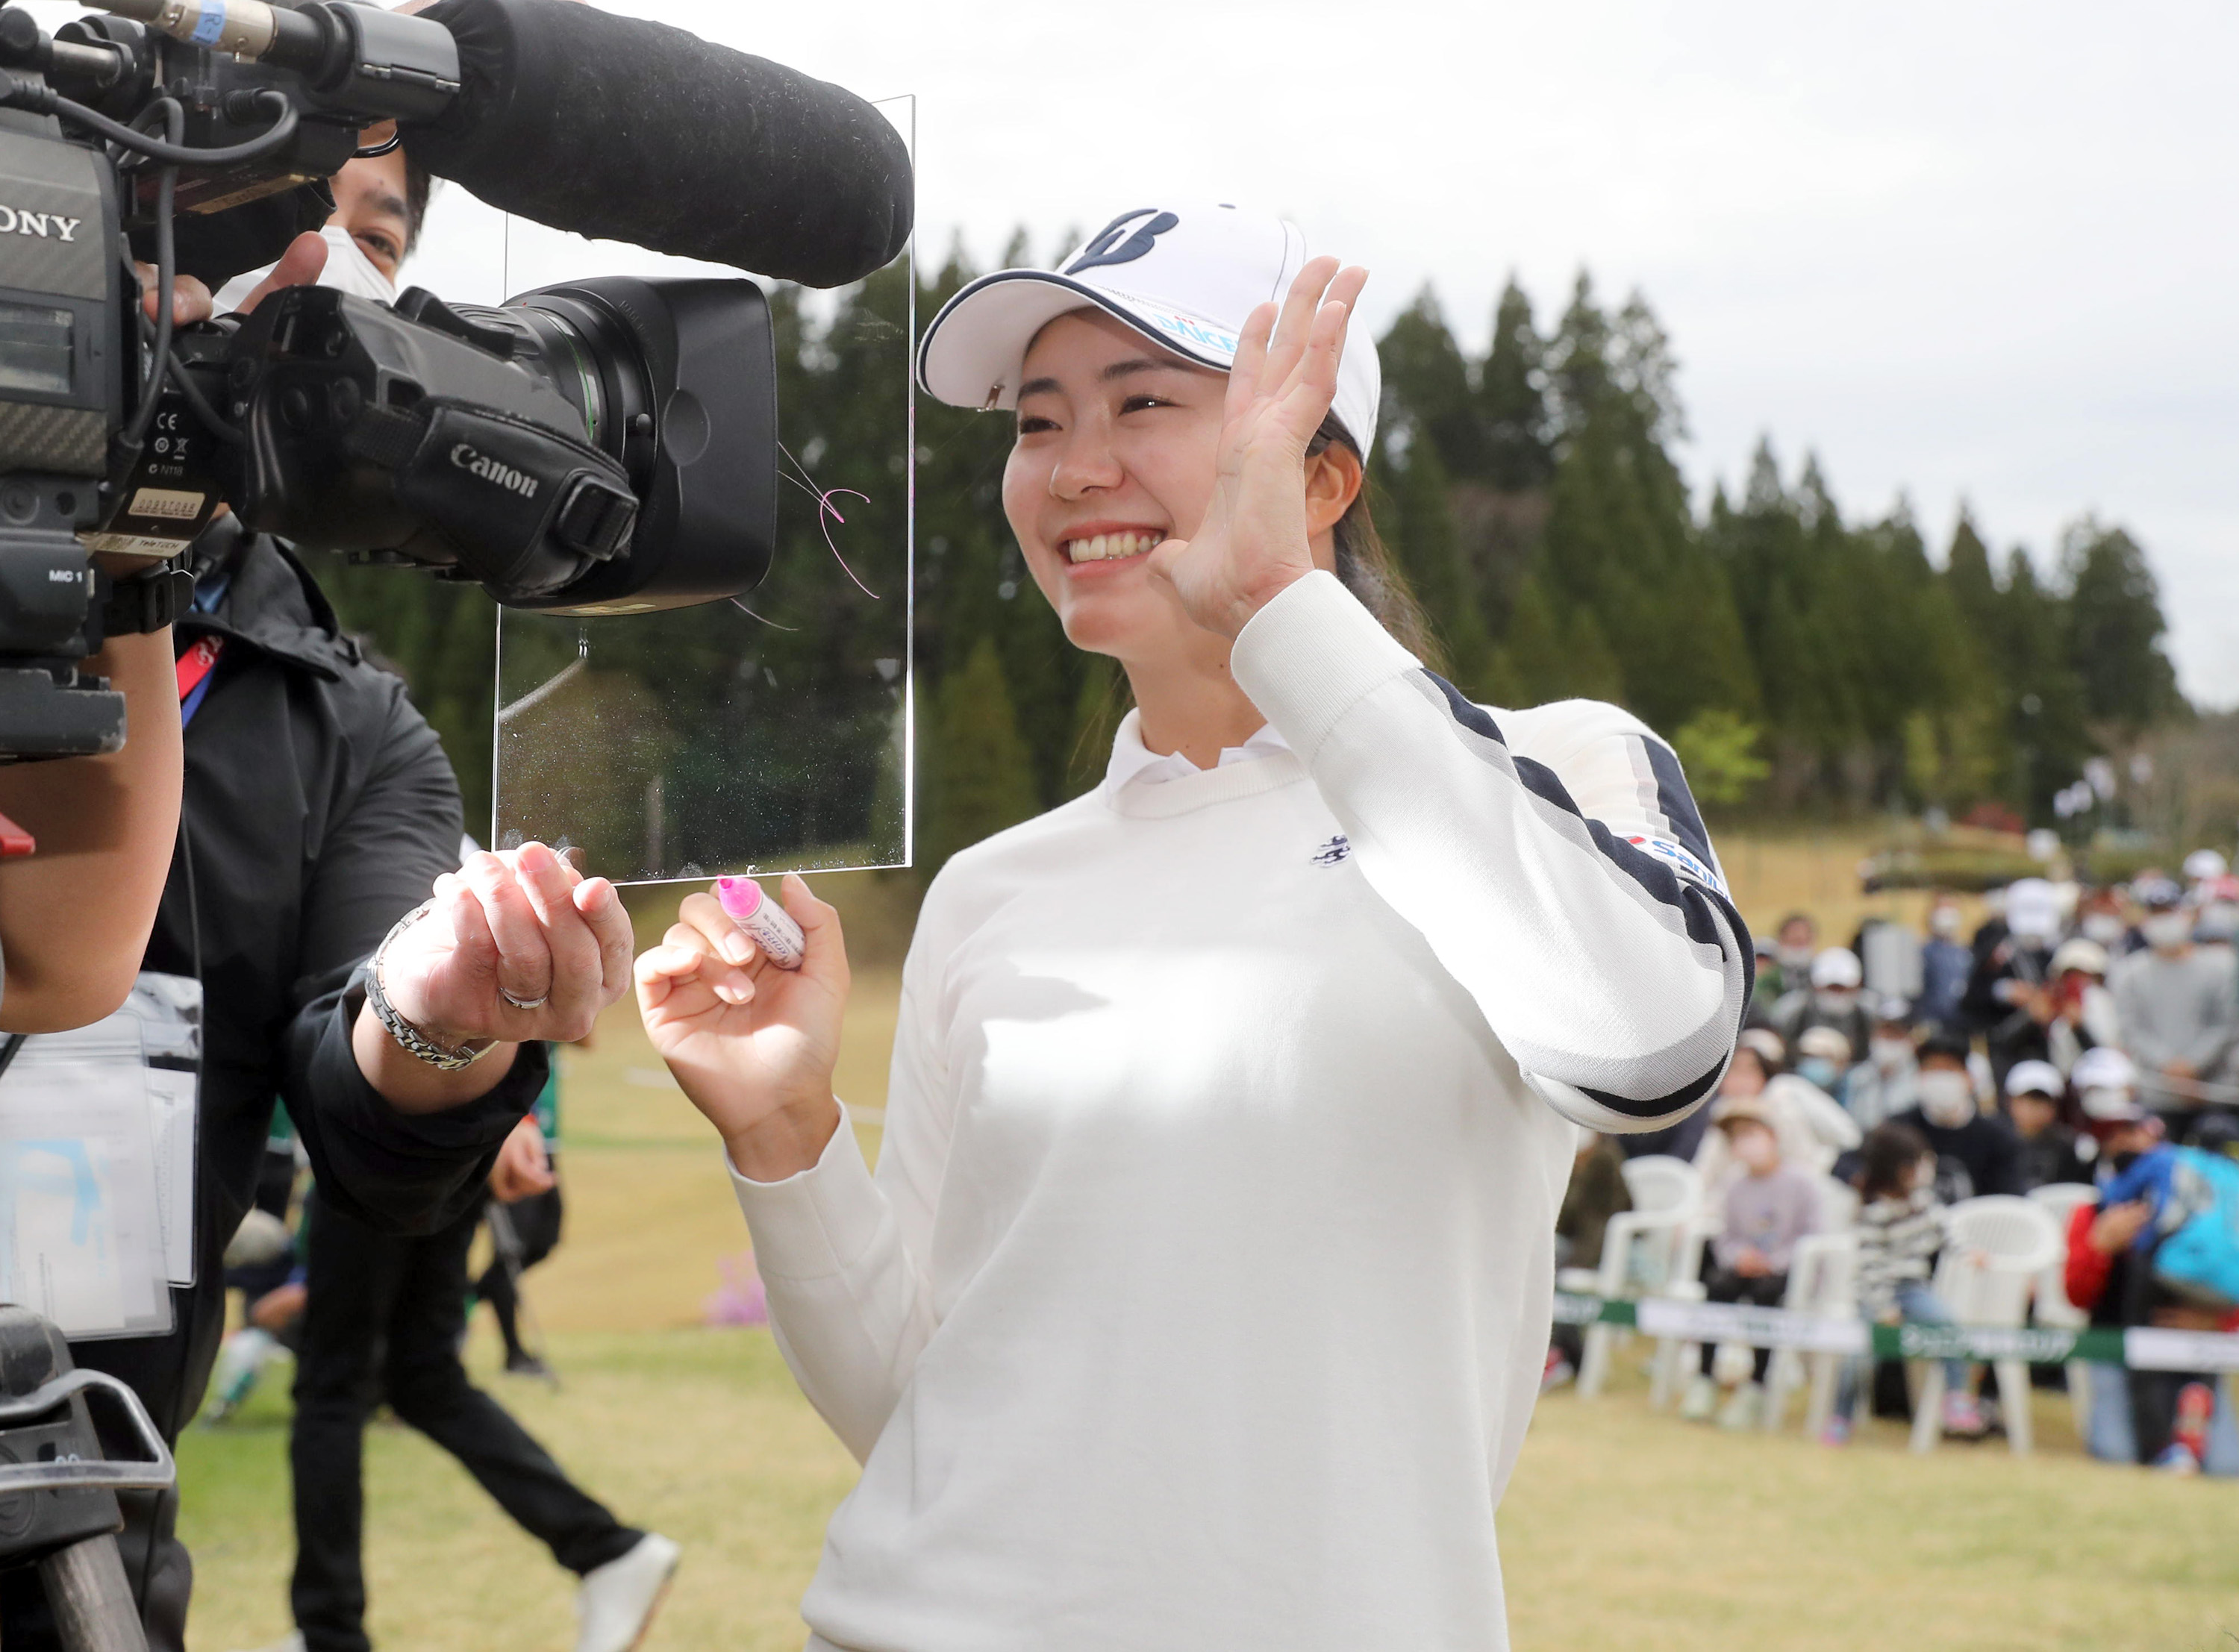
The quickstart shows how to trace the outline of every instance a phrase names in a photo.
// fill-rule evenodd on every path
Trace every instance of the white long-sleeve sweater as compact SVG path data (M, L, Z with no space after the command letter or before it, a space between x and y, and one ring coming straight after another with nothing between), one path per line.
M1288 588L1249 623L1234 648L1236 678L1292 749L1154 784L1111 785L955 857L929 891L906 968L883 1148L875 1178L843 1128L814 1168L780 1184L737 1183L783 1352L809 1398L864 1464L803 1606L817 1647L865 1652L1148 1652L1162 1649L1502 1649L1507 1642L1493 1516L1528 1423L1550 1327L1552 1231L1579 1122L1601 1131L1657 1128L1709 1095L1728 1061L1748 995L1751 950L1671 751L1622 711L1585 701L1488 716L1421 668L1334 580L1319 574Z

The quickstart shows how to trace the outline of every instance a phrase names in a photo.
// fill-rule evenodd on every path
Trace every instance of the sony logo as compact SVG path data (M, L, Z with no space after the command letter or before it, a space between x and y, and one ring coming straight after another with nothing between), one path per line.
M42 238L52 237L66 243L74 242L75 232L84 220L56 214L36 212L0 204L0 235L17 234Z
M539 488L538 481L492 458L480 454L468 444L461 443L455 446L450 454L451 463L478 477L513 491L526 498L535 498Z

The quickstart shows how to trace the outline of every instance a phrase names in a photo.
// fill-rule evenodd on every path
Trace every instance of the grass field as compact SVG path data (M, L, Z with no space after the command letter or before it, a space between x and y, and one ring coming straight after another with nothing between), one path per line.
M1848 1452L1825 1451L1797 1435L1727 1436L1651 1414L1630 1357L1607 1397L1589 1405L1561 1394L1543 1403L1501 1517L1515 1641L1521 1652L1924 1649L1928 1652L2239 1652L2239 1487L2112 1470L2082 1458L2059 1396L2039 1402L2037 1456L2016 1462L1998 1448L1951 1448L1916 1459L1890 1425L1876 1425ZM591 1049L568 1052L565 1098L568 1239L529 1286L566 1382L561 1393L491 1374L495 1337L478 1324L470 1363L584 1483L631 1523L657 1527L685 1543L688 1559L650 1649L797 1649L804 1636L796 1613L829 1511L854 1482L854 1464L796 1393L766 1332L696 1329L721 1258L747 1246L711 1136L667 1078L625 1004L609 1014ZM409 1431L383 1423L368 1436L369 1569L376 1642L411 1652L526 1652L570 1645L569 1579L495 1510L455 1465ZM284 1633L289 1541L284 1380L276 1380L224 1430L192 1430L179 1452L186 1492L182 1529L198 1561L194 1644L203 1652L263 1647ZM891 882L835 877L819 885L844 905L858 959L856 1005L837 1083L874 1154L906 912ZM1827 933L1845 933L1866 908L1844 874L1870 846L1859 838L1721 843L1744 912L1754 923L1797 905L1815 908ZM639 912L641 942L658 938L651 901Z

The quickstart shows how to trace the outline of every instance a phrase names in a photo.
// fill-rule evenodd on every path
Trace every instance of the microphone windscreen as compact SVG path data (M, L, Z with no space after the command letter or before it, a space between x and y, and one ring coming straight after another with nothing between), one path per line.
M441 0L422 15L448 29L458 43L463 91L440 119L405 129L409 156L491 205L555 228L825 288L860 279L890 262L906 244L914 216L913 176L907 149L894 127L870 104L842 89L653 21L623 17L564 0Z

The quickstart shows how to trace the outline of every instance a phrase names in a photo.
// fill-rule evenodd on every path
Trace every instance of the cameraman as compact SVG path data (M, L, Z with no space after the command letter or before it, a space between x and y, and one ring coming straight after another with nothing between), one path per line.
M171 629L114 637L85 667L125 695L130 739L118 753L0 768L0 812L38 842L37 856L0 859L0 962L4 962L4 991L0 991L0 1033L30 1034L81 1027L113 1012L123 1003L148 944L177 829L182 780L182 746ZM394 280L416 236L429 198L429 176L395 156L387 164L354 163L331 182L337 209L323 236L303 236L274 269L226 289L220 310L252 309L269 290L319 281L372 299L394 300ZM183 325L213 313L210 294L194 276L182 275L174 303L175 320ZM143 566L136 559L103 559L103 570L127 578Z
M448 759L398 680L368 662L289 547L223 516L193 547L198 585L193 610L178 622L177 721L184 721L184 797L176 845L144 968L203 979L204 1032L195 1198L198 1283L172 1292L175 1329L169 1337L86 1342L72 1349L79 1364L112 1372L136 1388L164 1436L174 1438L201 1402L223 1327L223 1250L252 1200L276 1098L289 1109L329 1204L359 1220L391 1231L435 1232L475 1206L500 1146L532 1105L548 1071L541 1040L579 1038L628 979L631 926L611 884L582 879L542 845L457 864L462 801ZM127 1495L123 1555L155 1652L183 1647L191 1562L173 1534L176 1493ZM58 1644L33 1576L0 1577L0 1643L13 1652ZM302 238L262 289L317 273L333 250ZM425 202L393 155L379 195ZM375 207L362 200L335 216L353 242ZM387 1019L369 994L369 974L387 995ZM409 248L415 221L402 226L398 255Z

